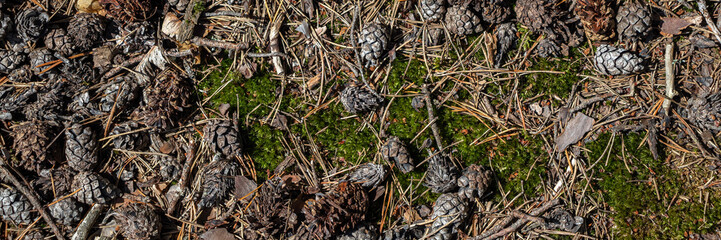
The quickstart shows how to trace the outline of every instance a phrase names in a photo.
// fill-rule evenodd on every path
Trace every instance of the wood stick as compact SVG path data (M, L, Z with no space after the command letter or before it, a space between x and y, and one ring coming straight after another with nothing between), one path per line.
M283 18L281 17L276 20L273 24L270 31L269 38L269 43L270 43L269 47L272 54L276 54L281 53L280 48L279 40L280 32L280 27L282 26ZM272 63L275 69L276 75L284 75L285 73L282 62L280 56L272 56Z
M672 42L666 44L665 53L665 68L666 98L663 102L662 106L666 115L669 116L669 112L671 103L671 99L676 95L675 91L674 80L673 57L674 42L670 41Z
M71 240L86 240L89 234L90 234L90 230L97 220L100 215L103 211L105 205L99 204L94 204L86 216L83 220L79 225L76 231L73 235Z
M497 232L492 234L486 233L472 238L473 240L484 239L494 239L505 236L515 231L529 222L531 218L526 217L521 219L520 219L514 223L510 226ZM541 206L530 211L528 215L533 216L531 217L536 217L542 214L560 203L560 199L554 199L547 202L541 205Z
M428 113L428 118L431 119L435 119L434 109L428 88L427 84L422 85L422 93L424 94L424 98L426 102L426 106ZM437 145L438 149L443 149L443 145L441 139L438 127L435 120L431 124L431 129Z

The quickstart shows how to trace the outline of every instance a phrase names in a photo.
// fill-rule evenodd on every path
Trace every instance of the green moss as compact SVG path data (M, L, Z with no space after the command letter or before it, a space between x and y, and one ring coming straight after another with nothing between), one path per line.
M578 75L580 72L580 61L575 61L573 57L567 61L554 61L543 58L539 58L533 61L533 66L528 69L531 70L546 70L563 72L563 74L553 73L537 73L526 75L521 78L521 84L519 88L519 93L522 98L530 98L539 94L556 95L562 98L567 98L571 91L571 89L576 82L581 79Z

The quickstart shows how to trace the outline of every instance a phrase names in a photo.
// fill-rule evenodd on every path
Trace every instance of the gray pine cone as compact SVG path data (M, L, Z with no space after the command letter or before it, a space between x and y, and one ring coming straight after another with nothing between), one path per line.
M214 152L220 154L224 157L242 156L242 146L239 140L239 132L234 121L230 120L212 120L206 124L203 130L203 140L210 148Z
M117 211L117 219L121 227L122 235L129 240L140 240L155 239L160 236L161 226L160 218L153 208L147 204L137 203L131 203L120 207Z
M13 28L11 17L1 11L0 12L0 40L4 39L6 35L12 31L12 26Z
M212 162L207 165L204 171L203 192L200 200L198 204L199 207L214 207L222 204L233 190L234 188L234 178L232 178L240 173L236 162L227 160L222 160L216 155L212 161Z
M342 91L340 96L340 100L344 107L346 111L350 112L355 114L368 112L374 110L380 106L382 99L377 97L369 90L361 86L355 86L349 85Z
M508 19L511 14L511 9L505 1L501 0L480 0L480 10L478 10L484 22L491 24L499 24L504 22Z
M66 34L66 30L61 28L59 28L50 30L44 37L44 42L46 47L61 54L65 56L70 56L73 52L73 45L71 37Z
M496 46L497 51L494 58L494 64L496 68L503 66L507 53L514 47L517 39L516 33L517 31L515 24L511 23L505 23L498 26L496 32L497 48Z
M457 194L447 193L438 197L435 203L431 217L433 220L429 233L433 234L427 239L441 240L454 239L457 233L457 229L462 226L469 215L470 208L468 202L461 198Z
M429 166L426 173L424 185L428 187L433 193L446 193L455 190L457 187L456 182L459 174L458 170L448 157L442 153L437 153L429 161Z
M648 35L652 21L651 17L651 13L647 7L640 2L634 0L630 0L619 7L616 17L617 23L617 31L619 35L619 40L623 41L626 40L638 40Z
M116 187L103 177L95 173L89 172L81 172L74 177L72 185L72 189L81 189L73 196L80 202L87 204L107 204L119 195L120 193Z
M5 50L0 49L0 73L9 73L13 70L19 68L26 59L26 54Z
M52 52L46 48L42 48L31 51L29 55L31 68L34 72L34 73L42 76L46 76L50 74L53 70L43 72L51 66L37 67L38 66L47 63L51 61L56 60ZM39 73L44 72L43 75Z
M686 116L692 124L702 129L711 131L715 133L721 130L721 93L716 93L706 97L692 97L687 101Z
M560 54L561 49L556 42L548 38L545 38L538 42L538 43L536 47L536 51L540 57L547 58L552 57L556 57Z
M386 143L381 147L380 151L381 155L388 163L393 164L403 173L407 173L414 170L413 160L408 153L406 148L402 142L400 141L398 137L392 136L388 138Z
M445 22L447 27L450 32L459 35L469 35L477 33L483 31L483 27L481 24L481 19L470 9L463 5L456 5L456 6L449 7L445 17Z
M367 163L361 165L357 167L353 173L351 173L348 180L352 182L358 183L367 188L372 188L377 186L384 181L387 176L387 171L383 165L371 163Z
M468 199L481 198L487 191L491 183L493 176L493 172L488 168L473 164L463 170L462 175L458 178L457 182L459 187L459 192L458 192L460 196Z
M68 35L72 37L72 42L75 46L75 50L83 52L91 49L96 46L101 42L105 29L105 24L103 19L98 15L90 13L77 13L70 21L69 26L67 31Z
M377 240L379 237L378 229L373 225L364 224L359 226L354 229L348 231L342 235L337 238L337 240Z
M68 161L68 165L72 168L78 171L89 171L95 168L98 162L96 150L97 151L95 135L90 127L77 124L75 124L65 131L66 142L65 147L65 154Z
M627 75L637 73L643 70L643 59L637 55L623 48L618 48L604 44L603 44L598 47L594 58L596 67L600 73L613 76L620 75Z
M36 216L36 212L33 209L32 205L26 197L16 190L7 188L2 188L4 189L0 189L0 217L7 221L11 221L17 224L22 224L20 223L28 224L32 222Z
M49 207L50 213L54 218L64 225L69 226L75 226L84 216L84 207L78 203L75 199L71 198L66 198L59 201Z
M182 170L182 167L175 157L169 156L156 156L156 158L160 167L159 172L161 176L164 180L171 181L178 180Z
M132 75L124 75L126 76L117 77L114 82L106 87L103 91L103 95L100 100L100 110L104 112L109 113L115 106L116 112L124 110L133 101L137 100L140 95L140 89L136 80Z
M403 226L398 226L385 230L379 240L413 240L420 239L423 237L425 229L424 225L417 225L413 226L409 225L401 225Z
M366 25L362 30L359 37L358 42L361 48L360 52L361 60L365 62L365 67L373 66L377 65L379 60L382 58L385 53L388 46L389 40L388 31L386 27L380 24L375 23L371 23Z
M568 211L562 208L556 208L545 216L548 226L552 229L560 229L558 230L574 233L579 232L584 224L584 218L579 216L574 215Z
M117 136L113 140L114 147L118 149L133 150L140 150L145 148L150 145L150 140L147 132L143 131L138 131L128 134L123 134L142 128L136 121L128 121L119 124L114 127L110 135L113 136Z
M49 20L50 16L44 11L40 8L29 8L20 13L16 16L15 23L16 29L21 38L25 41L33 42L37 40L44 34L46 30L46 26Z
M446 0L420 0L420 9L422 18L426 21L431 22L435 22L441 20L446 12Z

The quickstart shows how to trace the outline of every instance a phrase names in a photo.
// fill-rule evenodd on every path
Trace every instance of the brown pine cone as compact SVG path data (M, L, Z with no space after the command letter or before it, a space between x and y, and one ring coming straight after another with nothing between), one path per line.
M53 61L55 58L52 52L46 48L39 48L41 49L36 49L30 52L29 57L31 69L35 72L34 73L42 76L46 76L53 72L53 70L45 71L51 66L37 67L43 64ZM39 73L43 72L43 74Z
M12 21L9 15L4 13L0 11L0 40L3 40L7 34L11 32L13 25L12 26Z
M362 186L352 183L346 182L342 182L333 190L324 196L316 200L308 200L301 210L305 216L307 225L298 230L298 233L290 239L328 239L340 233L353 228L364 220L368 207L368 196Z
M49 161L54 160L50 153L51 148L48 148L52 140L52 126L47 123L42 121L33 120L20 123L12 127L13 148L21 161L22 161L21 167L28 170L39 170L45 167Z
M84 207L78 203L75 199L71 198L66 198L56 202L49 207L50 214L62 224L68 226L75 226L84 216Z
M120 194L119 190L106 179L98 174L89 172L81 172L74 177L72 185L72 189L80 189L74 196L80 202L87 204L107 204Z
M150 0L101 0L101 3L105 9L108 17L120 20L125 22L138 21L146 21L156 13L156 10L152 1Z
M464 169L462 175L457 179L457 183L459 187L459 191L458 193L461 197L469 199L480 198L487 192L493 178L493 172L488 168L481 166L473 164Z
M459 173L456 167L446 155L442 153L438 153L431 157L429 161L429 166L426 173L424 184L427 187L434 193L444 193L452 191L457 188L456 181L458 177Z
M131 203L121 207L116 211L118 223L120 224L123 237L129 240L142 240L155 239L160 236L161 226L160 218L151 205L140 203Z
M18 68L23 64L26 59L26 54L7 50L0 49L0 73L9 73L14 70Z
M346 111L356 114L361 113L372 111L379 107L382 102L382 99L373 94L371 91L361 86L348 85L341 93L340 100L344 107Z
M359 166L349 175L348 181L360 184L364 187L371 188L375 187L385 180L387 176L387 172L384 165L377 164L371 163L367 163Z
M115 126L110 134L112 136L117 136L112 140L115 148L119 149L132 150L140 150L144 149L149 146L150 142L149 136L146 131L135 131L141 128L137 122L133 120L121 123ZM136 132L125 134L132 131Z
M618 14L616 15L617 29L619 36L619 40L623 41L626 40L631 40L635 41L647 36L651 29L652 20L650 11L644 3L634 0L628 0L626 3L619 7Z
M23 41L35 42L37 40L44 34L46 30L46 26L49 20L50 16L44 11L40 8L29 8L21 12L16 15L15 23L15 27L18 34L19 34Z
M233 190L235 186L233 177L239 175L238 165L233 161L220 159L217 155L206 167L203 172L204 179L203 184L203 190L201 198L198 204L200 208L206 207L208 208L217 206L223 203Z
M65 101L63 94L67 93L62 87L62 82L61 86L53 87L47 91L38 93L36 97L36 101L28 104L22 110L23 113L26 119L45 121L55 122L63 112Z
M366 66L373 66L377 65L379 60L381 60L387 49L390 40L388 35L388 31L386 27L380 24L375 23L371 23L366 25L362 30L359 37L358 42L361 48L360 53L361 60L364 61Z
M456 5L448 8L445 18L445 22L448 29L451 33L458 35L469 35L477 33L483 31L483 27L481 24L481 19L473 11L462 5Z
M69 26L67 31L68 35L72 37L72 42L76 51L84 52L90 50L100 44L105 30L105 23L101 16L91 13L77 13L70 21Z
M587 38L594 41L604 41L615 37L615 23L613 7L611 0L579 0L576 4L575 13L580 17Z
M66 142L65 147L65 154L68 161L68 165L72 168L78 171L90 171L94 169L98 162L97 155L97 149L95 135L90 127L78 124L74 124L65 131Z
M160 74L160 75L151 86L145 88L143 95L144 106L140 107L134 114L141 119L146 126L158 128L160 130L165 130L172 126L176 126L192 105L192 97L195 93L189 80L173 70L167 70Z
M479 0L480 5L481 5L479 9L476 9L480 14L484 22L491 24L499 24L507 21L510 16L512 11L509 5L503 0Z
M555 57L559 56L561 49L558 45L554 40L547 38L545 38L538 42L538 43L535 50L540 57L544 58Z
M721 130L721 94L716 93L707 97L701 96L697 96L690 98L687 102L688 107L684 111L687 119L695 126L706 131L711 131L715 133Z
M52 169L44 169L38 173L39 177L37 180L33 181L33 186L43 198L48 199L52 199L56 196L63 196L71 193L73 190L71 186L74 177L77 173L66 165Z
M249 217L249 221L252 227L265 235L269 238L279 238L283 233L294 230L299 222L297 213L289 209L291 201L299 195L299 191L291 185L286 183L281 177L276 176L264 182L255 195L250 206L248 207Z
M431 22L435 22L441 20L444 16L446 12L446 5L445 7L446 1L444 0L420 0L420 11L422 18L426 21Z
M29 201L24 195L17 191L13 189L6 188L2 188L0 191L0 217L7 221L11 221L17 224L28 224L32 223L36 216L36 212Z
M239 140L239 133L235 122L230 120L212 120L206 124L203 130L203 140L210 148L213 152L218 153L225 157L240 157L242 153L242 147Z
M557 7L557 3L553 0L524 0L522 1L517 1L515 7L515 11L518 21L522 24L527 27L533 32L540 32L552 26L557 19L557 16L563 12Z

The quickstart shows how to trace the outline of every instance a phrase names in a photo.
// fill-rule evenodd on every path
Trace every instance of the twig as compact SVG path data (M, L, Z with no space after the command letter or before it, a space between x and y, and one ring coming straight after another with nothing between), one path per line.
M179 194L181 194L177 198L168 203L168 208L166 212L169 214L172 214L178 206L178 202L182 197L188 184L188 178L190 174L191 169L193 160L195 158L195 154L197 150L197 142L190 142L191 147L186 147L187 154L186 155L186 160L183 167L181 175L181 179L179 180L178 184L182 190Z
M428 118L431 119L435 119L435 116L432 101L430 97L430 92L429 92L427 84L422 85L422 93L424 94L424 98L426 102L426 106L428 113ZM443 149L441 138L440 136L438 127L435 121L434 120L431 124L431 129L437 144L438 149Z
M22 182L14 175L9 171L10 166L6 165L7 156L9 156L4 148L0 148L0 173L15 186L15 188L28 198L31 203L36 210L40 213L42 217L45 221L51 228L57 239L64 240L64 236L62 232L55 223L53 219L47 212L44 207L39 200L31 190L24 185L25 179L20 176L20 178L24 181Z
M663 102L662 106L666 115L667 115L668 117L671 103L671 99L676 95L675 91L674 80L673 57L674 44L672 40L671 42L666 44L665 53L665 68L666 98Z
M118 66L115 67L103 75L102 80L106 80L112 77L117 74L124 69L128 68L130 66L138 63L141 62L145 55L143 54L124 61L122 65Z
M493 234L484 233L484 234L478 236L473 238L473 240L484 239L495 239L509 234L516 231L519 228L531 221L531 218L526 217L520 219L516 222L512 224L512 225ZM536 217L547 211L551 208L559 204L561 200L557 199L552 200L547 202L541 205L541 206L530 211L528 215L532 217Z
M83 220L79 225L76 231L73 235L71 240L86 240L90 232L91 228L95 223L105 207L103 204L94 204L88 213Z
M235 50L246 49L249 47L248 43L243 42L239 43L234 43L218 41L204 38L200 37L193 37L191 40L192 43L198 46L210 47L227 49L231 50Z
M283 22L282 17L275 20L271 28L269 36L269 48L272 54L276 54L281 53L279 44L280 28ZM285 72L282 64L281 57L277 56L272 56L272 62L276 72L276 74L280 75L284 75Z
M721 44L721 33L717 27L712 20L707 10L707 5L705 0L697 0L698 7L707 24L711 29L716 40Z

